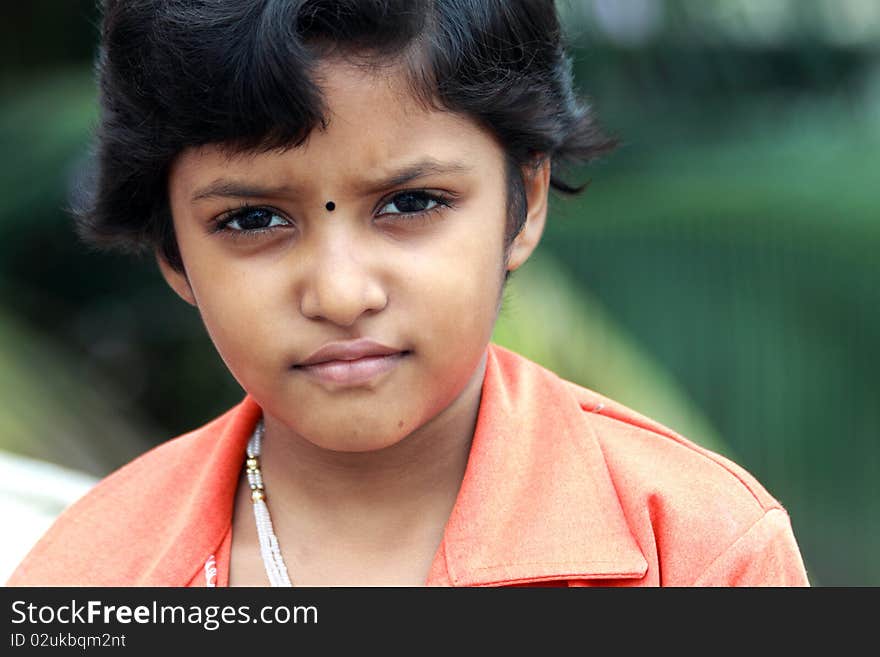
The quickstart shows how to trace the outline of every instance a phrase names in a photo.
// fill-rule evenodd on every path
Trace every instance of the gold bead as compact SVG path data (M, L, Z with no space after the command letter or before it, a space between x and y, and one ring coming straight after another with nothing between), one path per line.
M246 460L246 465L248 470L255 470L259 468L259 464L258 459L254 457L251 457Z
M265 499L265 495L263 490L258 489L252 491L252 501L256 502L257 501L263 500Z

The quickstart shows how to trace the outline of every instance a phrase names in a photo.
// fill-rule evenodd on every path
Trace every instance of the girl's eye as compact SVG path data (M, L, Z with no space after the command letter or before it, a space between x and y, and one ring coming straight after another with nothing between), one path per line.
M288 225L291 223L275 211L268 208L253 208L247 207L232 213L225 219L220 222L219 229L223 229L240 232L247 231L258 231Z
M442 206L449 206L448 202L440 196L423 191L406 191L393 196L389 202L381 206L378 213L380 216L385 214L398 215L421 215L440 208Z

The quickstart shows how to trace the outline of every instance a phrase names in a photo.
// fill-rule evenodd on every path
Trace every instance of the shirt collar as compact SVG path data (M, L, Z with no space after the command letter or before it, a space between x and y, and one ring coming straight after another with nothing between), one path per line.
M465 586L575 579L641 578L648 566L628 526L592 423L592 414L584 410L573 392L573 387L549 371L506 349L490 344L475 434L462 485L450 516L428 583L446 576L453 585Z
M187 472L187 477L173 477L178 485L168 485L168 510L156 510L159 517L166 511L169 525L158 537L158 544L151 545L152 557L139 578L139 585L152 586L179 586L192 580L203 568L207 557L215 553L230 528L237 486L243 469L246 446L261 412L261 407L248 395L242 402L221 416L188 435L188 449L178 451L176 462L169 465L168 470ZM146 519L148 524L156 519Z

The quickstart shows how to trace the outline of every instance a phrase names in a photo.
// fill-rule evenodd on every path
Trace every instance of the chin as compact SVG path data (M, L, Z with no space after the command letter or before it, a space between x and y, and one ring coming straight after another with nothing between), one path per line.
M343 453L363 453L378 452L385 449L390 448L399 443L406 436L400 436L399 438L381 441L375 440L366 440L360 441L348 439L330 440L320 443L313 440L313 444L325 450Z
M362 425L349 431L335 432L331 434L316 435L309 439L315 446L330 451L352 453L360 453L375 452L392 447L402 441L408 436L408 432L402 428L395 427L391 430L378 427L372 430Z

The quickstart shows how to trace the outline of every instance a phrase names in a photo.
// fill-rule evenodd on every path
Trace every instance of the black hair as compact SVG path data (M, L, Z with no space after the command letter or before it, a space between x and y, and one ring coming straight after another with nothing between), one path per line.
M404 65L413 93L428 106L469 116L489 129L501 143L507 157L508 244L522 227L526 211L522 168L543 158L551 159L551 187L568 194L583 191L561 180L558 167L587 162L611 150L615 143L600 132L588 105L573 92L570 57L565 52L554 0L104 0L98 63L100 115L95 144L96 170L91 185L74 211L79 234L91 243L134 251L157 251L178 271L183 268L173 229L167 191L167 173L174 158L187 147L216 143L237 150L294 147L303 143L314 128L325 125L326 109L318 81L314 77L315 65L328 56L344 56L367 66Z

